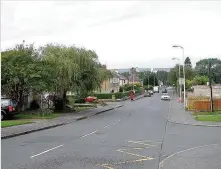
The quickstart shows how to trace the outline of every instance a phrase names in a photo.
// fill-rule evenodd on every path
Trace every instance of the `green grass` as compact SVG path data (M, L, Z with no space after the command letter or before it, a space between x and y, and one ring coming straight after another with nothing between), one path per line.
M1 127L3 128L13 126L25 124L29 124L33 122L32 121L26 120L10 120L6 121L1 121Z
M44 114L32 114L22 113L20 114L15 116L15 118L22 119L50 119L58 117L60 114L57 113L53 114L55 113L48 114L42 115Z
M197 115L195 116L200 115L217 115L221 114L221 111L217 111L213 112L194 112L193 114L194 116Z
M195 119L198 121L202 121L217 122L221 122L221 114L216 114L218 115L199 115L195 116Z

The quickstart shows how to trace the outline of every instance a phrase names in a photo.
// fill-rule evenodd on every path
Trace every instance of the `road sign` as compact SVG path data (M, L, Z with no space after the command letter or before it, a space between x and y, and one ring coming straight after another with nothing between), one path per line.
M179 78L179 85L183 85L184 83L184 78Z

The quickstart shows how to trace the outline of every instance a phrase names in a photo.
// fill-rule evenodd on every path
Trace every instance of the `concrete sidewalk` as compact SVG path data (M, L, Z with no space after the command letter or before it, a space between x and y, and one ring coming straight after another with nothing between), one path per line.
M181 124L190 125L198 126L215 127L221 127L221 123L217 122L208 122L196 121L191 114L191 112L187 111L184 110L183 104L178 102L178 98L176 99L172 99L171 101L171 105L168 120L169 122Z
M109 111L123 106L123 104L119 103L113 103L110 105L98 108L91 109L77 113L68 113L54 119L46 120L39 120L34 123L21 125L4 128L1 129L1 139L4 139L21 135L27 134L33 132L51 128L63 125L70 123L87 118L93 116L97 114L103 113Z

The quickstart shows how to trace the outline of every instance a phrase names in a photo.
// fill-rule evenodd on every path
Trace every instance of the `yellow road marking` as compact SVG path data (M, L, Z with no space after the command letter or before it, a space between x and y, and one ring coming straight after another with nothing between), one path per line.
M118 165L122 164L131 163L140 162L150 160L149 158L143 158L139 159L130 161L126 161L114 163L110 163L112 164L110 165ZM115 169L109 166L110 164L103 164L100 166L110 169Z
M120 149L116 151L123 153L134 156L146 159L152 160L154 158L149 157L136 154L128 152L122 151L126 149Z
M138 150L142 150L144 148L136 147L138 148L134 148L132 149ZM147 146L146 148L148 148Z
M156 147L156 145L148 144L144 142L140 141L128 141L129 143L133 143L147 146L151 146Z
M101 166L108 169L115 169L106 164L102 164Z

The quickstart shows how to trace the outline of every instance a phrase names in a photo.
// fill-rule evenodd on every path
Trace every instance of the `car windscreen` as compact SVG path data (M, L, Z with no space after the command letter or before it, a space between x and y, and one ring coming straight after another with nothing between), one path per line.
M10 99L1 99L1 106L9 106L10 104Z

